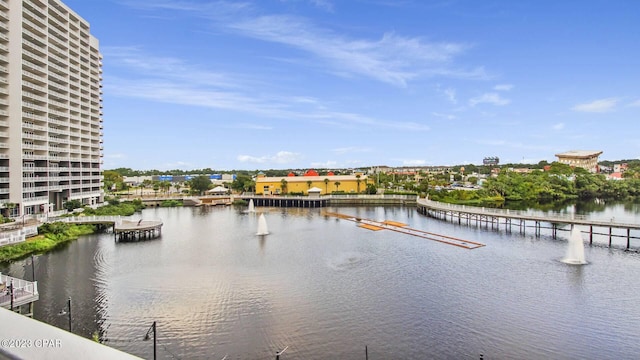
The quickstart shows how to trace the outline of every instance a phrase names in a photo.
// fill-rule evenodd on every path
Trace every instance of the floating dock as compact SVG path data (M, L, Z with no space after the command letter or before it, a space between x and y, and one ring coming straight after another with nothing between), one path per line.
M433 233L418 229L411 228L406 224L390 220L380 221L355 217L351 215L343 214L339 213L325 212L325 216L330 216L358 223L358 226L372 231L389 230L426 239L443 243L467 249L473 249L485 246L485 244L444 235Z

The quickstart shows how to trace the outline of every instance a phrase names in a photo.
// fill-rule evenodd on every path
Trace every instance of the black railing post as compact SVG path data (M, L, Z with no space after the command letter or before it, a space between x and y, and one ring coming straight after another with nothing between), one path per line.
M10 310L13 311L14 309L14 284L13 279L11 279L10 284Z
M71 297L68 297L68 303L67 301L68 311L68 322L69 332L72 332L72 314L71 301Z

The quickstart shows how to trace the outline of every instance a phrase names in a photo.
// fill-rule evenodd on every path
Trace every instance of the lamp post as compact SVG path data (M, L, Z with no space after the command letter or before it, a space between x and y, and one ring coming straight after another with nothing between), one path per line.
M66 315L68 315L68 327L70 333L72 330L72 321L71 302L71 297L68 297L66 310L64 307L58 314L59 316Z
M34 255L31 255L31 259L32 273L32 278L34 282L36 281L35 266L35 259Z
M276 360L279 360L280 359L280 355L284 353L288 348L288 346L287 346L280 351L276 353Z
M68 322L69 332L72 332L72 318L71 301L71 297L68 297L67 303L68 317Z
M155 360L156 358L156 321L154 321L150 328L148 330L144 338L145 342L146 341L150 339L150 333L153 332L153 359Z
M13 311L14 309L14 282L12 278L9 285L10 289L10 310Z

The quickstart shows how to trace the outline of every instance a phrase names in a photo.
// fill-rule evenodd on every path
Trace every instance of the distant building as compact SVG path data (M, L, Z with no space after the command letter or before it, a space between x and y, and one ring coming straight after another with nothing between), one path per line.
M583 168L592 173L598 172L598 158L604 152L600 151L576 150L565 152L554 155L558 158L558 162L569 165L573 167L578 167Z
M623 178L623 176L621 172L615 172L608 175L607 174L607 179L610 180L622 180Z
M368 177L362 173L358 172L351 175L328 175L324 176L320 175L291 176L273 177L266 177L263 173L258 174L255 180L257 195L278 195L290 193L301 193L309 195L329 194L334 191L339 191L349 193L365 192L368 181ZM316 171L309 171L308 174L312 174Z
M628 164L626 163L623 163L619 164L614 164L613 168L613 172L618 173L623 173L627 171L628 169Z
M483 164L486 165L498 165L499 163L499 157L495 156L493 157L485 157L483 160Z

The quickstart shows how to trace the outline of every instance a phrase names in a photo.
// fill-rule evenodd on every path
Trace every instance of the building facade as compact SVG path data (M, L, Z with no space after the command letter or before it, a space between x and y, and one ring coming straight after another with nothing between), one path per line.
M267 177L260 173L255 179L256 195L271 195L300 194L309 195L309 189L320 189L320 195L330 194L334 191L348 193L362 193L367 189L368 176L361 173L356 173L352 175L335 175L315 176L315 175L276 177Z
M78 200L85 204L95 204L103 201L102 151L103 147L102 62L98 40L90 34L89 24L59 0L28 0L16 1L0 0L0 205L5 216L18 216L41 213L61 209L66 201Z
M554 155L558 158L558 162L569 165L574 167L578 167L583 168L592 173L598 172L598 162L599 156L604 152L599 151L573 150L567 152L561 153Z

